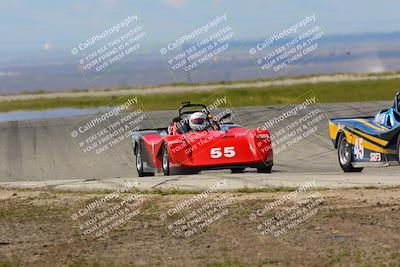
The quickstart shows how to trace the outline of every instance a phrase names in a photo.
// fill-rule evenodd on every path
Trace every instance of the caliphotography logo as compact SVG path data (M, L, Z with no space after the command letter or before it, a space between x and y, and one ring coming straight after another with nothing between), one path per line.
M84 267L149 266L400 266L400 181L399 177L400 155L400 1L316 1L163 0L141 1L96 0L92 1L2 0L0 6L0 266L80 266Z

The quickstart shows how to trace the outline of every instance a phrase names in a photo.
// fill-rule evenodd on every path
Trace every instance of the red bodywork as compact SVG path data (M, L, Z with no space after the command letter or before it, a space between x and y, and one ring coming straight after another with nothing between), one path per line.
M232 128L226 131L214 131L191 132L184 134L178 133L174 124L168 128L168 135L164 136L155 132L142 134L142 148L147 151L149 164L153 169L162 170L162 147L166 146L168 150L170 165L171 168L182 169L199 169L228 168L233 166L254 167L270 164L272 164L273 157L270 134L268 130L250 130L238 127Z

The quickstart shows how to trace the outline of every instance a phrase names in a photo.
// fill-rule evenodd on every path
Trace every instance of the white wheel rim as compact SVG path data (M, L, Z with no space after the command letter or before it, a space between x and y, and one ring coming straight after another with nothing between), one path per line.
M163 158L163 167L165 171L167 170L168 166L168 156L167 151L168 150L164 149Z
M350 161L351 155L351 148L349 144L347 142L346 138L343 138L341 141L340 145L339 143L339 158L341 165L345 165Z
M137 151L136 160L136 164L137 170L141 170L142 168L142 163L140 149L137 149L140 151Z

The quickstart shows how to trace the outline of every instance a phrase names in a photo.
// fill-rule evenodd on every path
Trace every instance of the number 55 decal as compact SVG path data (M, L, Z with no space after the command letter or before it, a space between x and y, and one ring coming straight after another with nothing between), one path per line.
M228 158L231 158L235 156L236 155L235 148L233 147L225 147L223 151L224 151L223 155ZM211 148L210 153L210 157L216 159L222 157L222 153L221 148Z

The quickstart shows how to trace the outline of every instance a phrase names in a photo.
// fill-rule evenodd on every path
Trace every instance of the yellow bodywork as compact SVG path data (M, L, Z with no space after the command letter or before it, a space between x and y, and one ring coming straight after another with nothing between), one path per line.
M362 143L362 147L369 150L380 153L389 154L396 154L396 152L382 148L370 142L371 141L372 141L383 146L385 146L389 143L385 140L383 140L369 135L354 129L350 130L358 135L356 135L344 129L346 127L339 125L338 125L330 121L329 122L329 131L330 137L334 142L335 143L337 139L339 133L344 133L349 144L354 145L357 138L364 138L364 142Z

